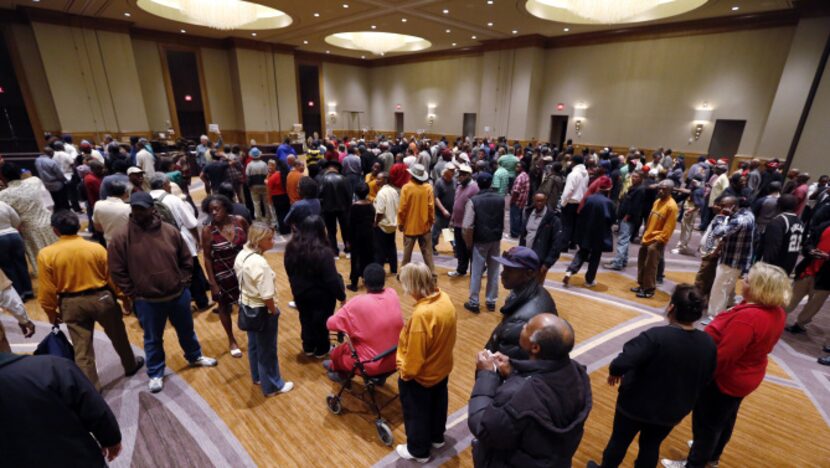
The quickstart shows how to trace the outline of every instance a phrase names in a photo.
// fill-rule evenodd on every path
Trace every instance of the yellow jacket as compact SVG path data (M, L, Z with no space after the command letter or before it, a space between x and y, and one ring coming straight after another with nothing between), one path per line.
M678 208L674 199L670 197L665 200L657 199L654 204L648 218L646 229L642 238L642 245L649 245L654 242L659 242L665 245L669 242L677 222L678 212Z
M434 294L418 301L409 320L401 331L397 354L397 366L401 380L413 380L426 387L430 387L444 380L453 369L453 350L456 339L456 316L455 307L446 293L439 291Z

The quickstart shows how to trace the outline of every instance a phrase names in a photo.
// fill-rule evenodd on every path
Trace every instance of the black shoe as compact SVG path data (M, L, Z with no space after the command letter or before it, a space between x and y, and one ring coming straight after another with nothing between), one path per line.
M798 324L799 323L793 323L795 324L785 327L786 331L792 334L801 334L806 333L807 329L803 327Z
M599 466L595 461L591 460L590 459L587 463L586 468L600 468L600 464Z
M496 307L496 304L494 303L486 303L486 307L488 311L492 312L495 311Z
M125 372L125 376L128 377L134 376L145 364L145 358L141 356L137 356L135 361L135 365L134 369L130 370L129 372Z
M471 312L476 314L480 313L480 310L478 306L473 305L469 302L465 302L464 304L464 308Z
M829 366L830 366L830 355L829 355L819 358L818 358L817 362L822 365Z
M651 298L655 295L655 291L654 289L644 290L646 289L642 290L636 294L636 297L641 298Z
M351 285L347 285L346 288L353 292L357 292L358 290L358 289L357 285L355 285L349 284Z
M634 293L640 293L644 290L639 286L631 288L630 287L630 291Z
M822 349L822 351L826 353L830 353L830 345L824 345Z
M662 285L664 281L664 279L662 278L657 278L656 282L657 282L658 285Z

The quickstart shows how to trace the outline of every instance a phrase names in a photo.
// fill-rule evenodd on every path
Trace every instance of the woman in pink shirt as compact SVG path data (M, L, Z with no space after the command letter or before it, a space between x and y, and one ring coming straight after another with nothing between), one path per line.
M364 280L368 293L354 297L332 316L327 321L327 328L331 331L344 333L348 336L361 361L368 360L396 345L404 324L398 295L393 288L384 288L385 272L382 266L372 262L364 269ZM330 378L335 381L342 381L355 366L348 343L343 343L330 352L330 359L323 362ZM369 376L379 375L393 372L396 367L396 354L392 353L379 361L366 363L364 367Z

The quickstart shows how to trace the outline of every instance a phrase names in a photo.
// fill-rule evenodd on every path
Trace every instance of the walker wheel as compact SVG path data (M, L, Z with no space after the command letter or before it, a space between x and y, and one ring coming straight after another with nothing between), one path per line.
M381 440L387 447L393 445L394 437L391 429L387 423L384 419L379 419L375 422L378 435Z
M340 398L336 396L332 395L328 395L326 398L328 408L333 414L338 415L341 413L342 409Z

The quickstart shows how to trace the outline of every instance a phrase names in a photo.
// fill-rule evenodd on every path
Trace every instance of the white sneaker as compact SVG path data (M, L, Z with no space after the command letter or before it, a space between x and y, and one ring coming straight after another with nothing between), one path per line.
M434 443L431 444L433 448L438 449L443 447L446 443L447 442L443 441L439 443L432 442Z
M694 440L692 439L687 441L687 444L690 449L692 448L694 444Z
M454 271L450 271L446 274L450 277L456 277L463 276L462 274L457 271L453 270Z
M296 309L297 307L295 301L289 301L288 303L288 307Z
M209 357L204 356L200 356L200 357L193 361L189 363L190 367L213 367L217 366L217 360Z
M668 468L685 468L686 462L686 460L679 460L661 459L661 463L663 467Z
M592 288L596 286L597 284L596 282L592 282L590 283L586 282L585 284L584 282L584 287L588 288Z
M149 389L152 393L156 393L160 392L163 388L163 377L156 377L154 378L150 378L149 383Z
M284 382L284 386L277 392L282 394L290 392L294 387L294 383L290 381Z
M409 460L419 463L423 464L428 462L430 458L417 458L410 454L407 448L407 444L400 444L396 446L396 452L402 459Z
M670 251L670 252L675 255L680 254L681 250L679 248L675 248Z

